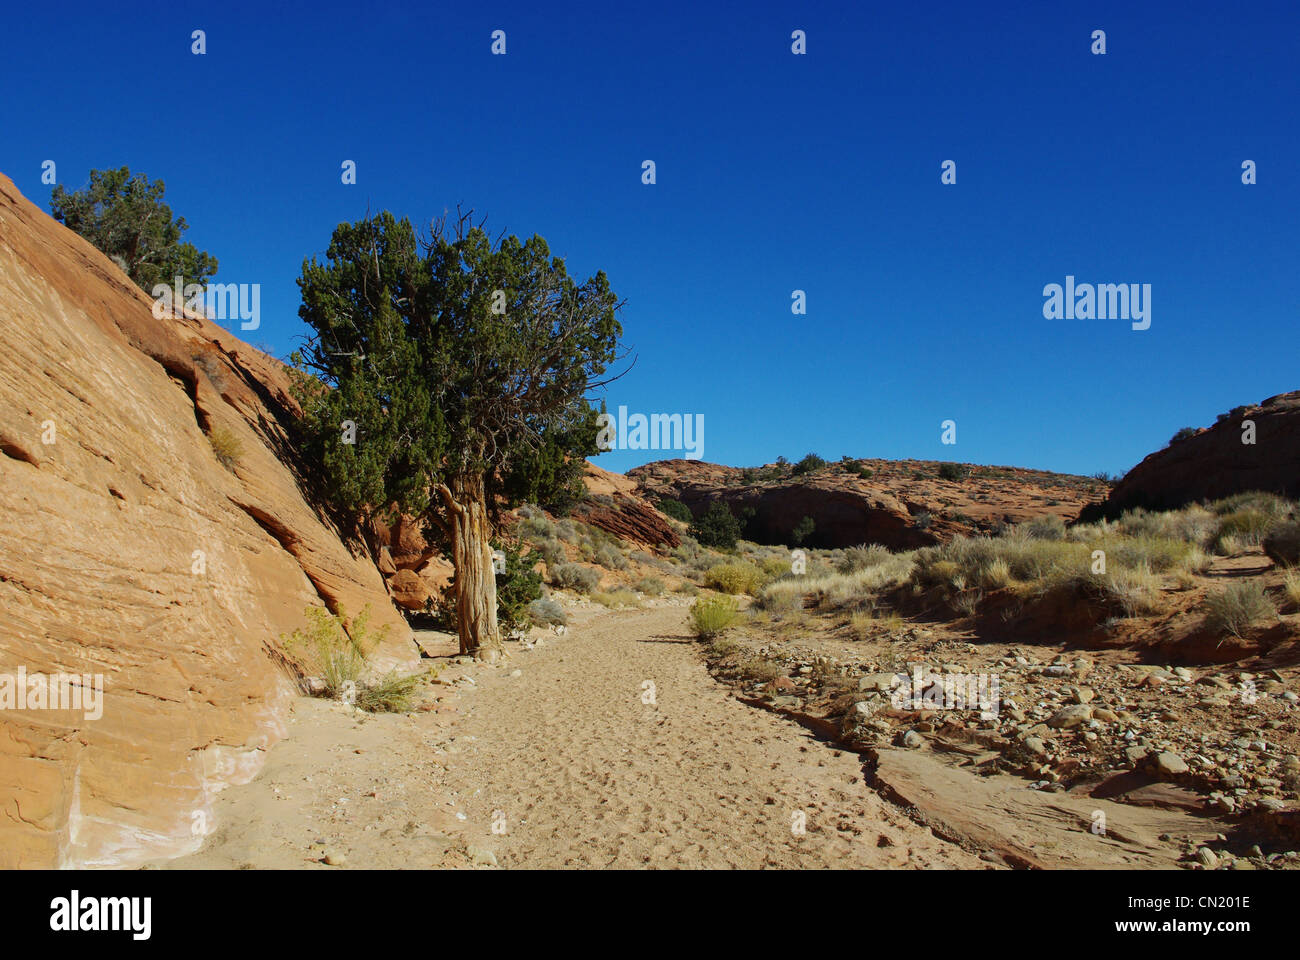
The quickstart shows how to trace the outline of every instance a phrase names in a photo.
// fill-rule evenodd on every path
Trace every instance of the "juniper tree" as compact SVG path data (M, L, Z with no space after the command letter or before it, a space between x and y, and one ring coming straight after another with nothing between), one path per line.
M53 217L88 240L116 262L138 286L150 294L156 284L173 285L176 277L182 277L181 285L202 284L217 272L218 263L215 258L180 239L189 226L183 218L173 218L171 209L163 200L165 184L141 174L131 175L127 166L118 169L90 171L90 184L86 189L70 192L56 184L50 202Z
M461 651L490 661L500 657L501 641L491 547L497 499L563 500L574 497L584 457L596 453L596 413L585 399L617 357L622 330L615 314L620 306L602 271L580 283L569 277L563 259L553 258L542 237L493 239L466 218L436 220L422 239L408 221L386 213L336 228L323 260L305 260L299 282L303 301L298 314L315 332L293 356L303 403L306 452L321 467L334 502L360 517L393 508L425 520L448 548L455 566L454 593Z

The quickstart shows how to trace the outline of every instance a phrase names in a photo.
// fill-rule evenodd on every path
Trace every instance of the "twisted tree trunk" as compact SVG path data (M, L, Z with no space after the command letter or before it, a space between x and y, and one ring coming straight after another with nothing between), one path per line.
M438 486L447 509L453 547L454 579L458 632L461 653L489 662L497 662L503 655L502 639L497 617L497 601L495 577L490 544L491 532L488 518L484 484L482 475L458 475L451 478L450 485Z

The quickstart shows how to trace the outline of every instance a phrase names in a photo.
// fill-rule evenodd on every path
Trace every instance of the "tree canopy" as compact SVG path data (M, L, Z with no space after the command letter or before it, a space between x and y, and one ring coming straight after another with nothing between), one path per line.
M151 294L155 284L173 285L176 277L182 277L182 285L202 284L217 272L217 259L180 239L189 226L183 218L173 218L171 209L163 200L165 188L163 181L150 179L142 174L131 175L128 166L113 170L91 170L89 188L72 192L57 184L52 192L50 204L53 217L85 238L118 263L136 284Z
M305 260L299 282L303 300L299 314L315 333L291 358L301 372L306 452L322 469L332 500L359 515L395 509L427 520L452 546L462 650L478 653L484 646L499 646L488 544L496 501L565 499L576 495L583 457L596 454L597 413L585 399L617 356L622 329L615 315L620 305L602 271L579 284L538 235L524 241L512 235L493 242L480 223L436 221L422 239L408 220L385 213L336 228L323 260Z

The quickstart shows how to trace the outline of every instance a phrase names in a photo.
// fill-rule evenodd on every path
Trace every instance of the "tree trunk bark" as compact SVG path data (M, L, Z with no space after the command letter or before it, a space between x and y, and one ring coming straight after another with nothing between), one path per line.
M497 615L497 596L490 542L491 533L482 476L463 475L451 478L451 484L440 488L449 516L453 547L454 579L458 633L461 653L489 662L497 662L505 655Z

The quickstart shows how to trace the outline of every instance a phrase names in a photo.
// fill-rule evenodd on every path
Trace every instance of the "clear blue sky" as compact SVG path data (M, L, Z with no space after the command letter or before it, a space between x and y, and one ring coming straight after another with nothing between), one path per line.
M34 202L49 206L40 163L52 158L66 187L85 185L89 169L125 165L166 182L168 202L192 224L187 239L220 258L219 281L262 284L262 329L243 336L284 356L302 332L295 281L304 257L323 251L335 224L386 208L420 221L463 202L510 232L543 235L576 275L604 269L627 304L621 318L637 364L607 395L611 407L705 415L705 460L745 466L806 453L961 460L1081 472L1126 470L1184 425L1205 425L1230 407L1299 387L1297 257L1300 222L1300 14L1295 3L753 3L25 4L9 13L0 79L0 166ZM1137 333L1123 320L1044 320L1042 288L1070 274L1080 281L1152 284L1152 328ZM674 453L617 451L597 461L617 471ZM940 444L940 422L957 421L958 444ZM807 291L808 315L791 315L792 290ZM957 161L957 185L940 184L941 161ZM506 30L507 55L490 55L492 30ZM206 30L207 54L191 55L191 30ZM342 161L357 161L358 185L340 183ZM792 30L807 31L807 55L790 53ZM1090 54L1092 30L1106 30L1107 54ZM1241 184L1241 162L1256 161L1258 184ZM644 159L657 162L657 184L641 184Z

